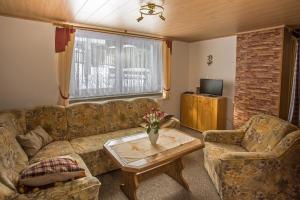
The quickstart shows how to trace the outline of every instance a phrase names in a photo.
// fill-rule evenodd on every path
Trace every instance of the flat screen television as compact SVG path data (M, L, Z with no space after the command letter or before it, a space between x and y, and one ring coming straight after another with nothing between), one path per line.
M200 79L200 94L203 94L215 96L222 96L223 88L223 80L209 79Z

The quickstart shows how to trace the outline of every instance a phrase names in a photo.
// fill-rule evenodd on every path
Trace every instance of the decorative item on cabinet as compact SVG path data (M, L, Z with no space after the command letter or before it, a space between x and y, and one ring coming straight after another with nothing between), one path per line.
M213 55L208 55L207 58L207 65L211 65L213 62Z

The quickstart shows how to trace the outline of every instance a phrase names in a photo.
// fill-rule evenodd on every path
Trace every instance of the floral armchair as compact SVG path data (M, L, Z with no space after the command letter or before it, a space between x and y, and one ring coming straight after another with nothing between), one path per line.
M215 130L204 132L205 147L204 152L204 165L221 198L224 200L244 199L248 200L265 199L300 199L300 130L291 124L278 118L266 115L258 115L251 118L244 126L237 130Z

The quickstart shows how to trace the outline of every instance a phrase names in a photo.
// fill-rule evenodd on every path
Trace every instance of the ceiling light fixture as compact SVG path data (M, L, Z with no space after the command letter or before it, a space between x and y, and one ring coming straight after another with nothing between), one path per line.
M142 0L140 1L141 7L139 10L141 16L137 18L137 22L139 22L144 19L143 15L159 15L159 18L164 21L167 19L163 16L164 9L163 4L164 6L164 0Z

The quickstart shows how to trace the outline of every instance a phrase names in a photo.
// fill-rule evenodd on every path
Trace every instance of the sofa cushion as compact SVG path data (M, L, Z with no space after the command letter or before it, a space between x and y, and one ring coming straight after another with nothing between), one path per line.
M237 145L233 145L220 143L209 142L205 142L204 154L204 158L205 162L204 164L207 171L216 187L219 193L220 183L219 179L220 177L220 158L223 153L236 152L246 152L246 150L242 147Z
M107 155L103 150L103 146L108 140L138 133L144 131L144 128L132 128L130 129L126 129L108 133L104 134L100 134L91 136L77 138L70 141L73 148L75 152L81 156L93 175L98 175L112 170L117 169L113 162Z
M30 164L46 159L53 157L61 156L75 153L69 141L55 141L51 143L42 148L39 152L30 159Z
M15 138L14 133L10 133L6 128L0 127L0 182L10 188L14 190L15 190L15 187L16 183L17 185L19 172L21 172L28 164L28 158L26 154L18 143Z
M143 115L147 112L153 107L157 108L158 104L154 100L147 98L139 98L141 99L128 100L130 101L122 100L117 100L98 103L91 102L74 104L69 106L66 108L68 123L68 133L72 139L74 138L87 136L110 132L125 129L131 128L138 127L142 120Z
M242 142L242 146L249 151L252 152L271 151L281 139L289 133L298 129L297 127L291 124L276 117L265 115L258 115L249 120L252 121L249 127L246 132Z
M65 107L61 106L40 106L42 107L38 107L26 111L26 121L27 131L28 131L32 130L38 126L40 126L55 140L63 140L68 139L67 130L67 123L66 112Z

